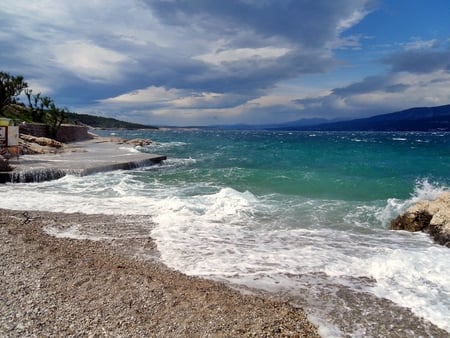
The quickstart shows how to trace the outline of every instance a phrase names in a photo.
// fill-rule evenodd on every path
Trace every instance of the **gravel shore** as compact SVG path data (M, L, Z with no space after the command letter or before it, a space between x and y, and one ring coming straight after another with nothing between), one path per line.
M157 260L157 251L151 238L125 239L109 239L99 241L59 238L48 235L43 229L54 221L69 222L86 221L86 215L14 211L0 209L0 263L2 271L0 277L0 337L40 337L45 336L60 337L318 337L317 328L308 321L303 311L288 304L274 300L241 294L219 283L187 276L167 268ZM131 245L142 247L148 257L153 255L156 259L144 260L131 256L128 249ZM96 215L89 217L89 222L112 224L122 221L114 216ZM130 215L128 222L133 221Z

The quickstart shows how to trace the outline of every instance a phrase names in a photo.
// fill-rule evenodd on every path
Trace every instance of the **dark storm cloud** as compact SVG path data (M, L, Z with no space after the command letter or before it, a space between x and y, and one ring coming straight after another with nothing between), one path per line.
M0 11L0 19L4 24L0 33L1 63L5 69L37 81L58 103L78 108L100 102L119 102L110 99L154 86L168 91L175 88L181 99L171 98L175 102L191 102L188 107L176 106L176 109L233 108L265 95L281 81L297 78L304 74L325 73L341 64L334 58L333 50L341 39L344 31L362 19L369 11L373 0L300 0L154 1L150 0L132 1L126 4L101 0L93 2L88 0L32 3L22 0L4 0L8 2ZM173 108L171 101L145 102L132 102L126 98L125 103L135 109ZM210 96L204 93L219 94Z
M157 14L159 18L167 23L180 26L191 25L194 21L197 26L203 27L205 32L215 33L233 38L239 32L248 30L260 38L252 40L256 44L259 40L276 36L281 37L296 44L300 44L311 47L321 47L336 36L336 29L357 10L366 10L373 1L357 0L340 0L336 1L322 0L249 0L245 1L241 0L214 1L204 0L155 1L150 0L144 0ZM243 45L237 43L234 47Z
M450 73L450 49L442 51L431 49L424 50L421 49L417 50L409 50L394 54L383 59L383 62L391 67L392 72L402 72L402 71L414 73L428 73L440 70L444 70Z
M360 94L375 92L380 90L388 93L399 92L406 90L409 86L408 84L394 83L393 84L391 76L371 76L361 80L363 81L353 83L345 87L332 89L332 95L337 95L343 97Z
M332 66L336 62L329 57L316 53L312 53L308 55L300 55L297 53L293 52L274 60L267 60L249 59L230 62L225 62L219 67L193 62L180 64L176 67L172 66L161 73L159 84L164 86L215 92L222 93L254 93L269 88L279 81L285 79L292 78L299 74L316 73L324 72Z
M332 92L334 95L345 96L370 92L386 87L389 79L384 76L373 76L365 78L362 82L353 83L345 87L332 89Z
M221 93L246 92L253 95L269 88L281 80L293 78L302 74L322 73L337 65L330 52L323 49L324 45L337 37L339 23L359 11L364 11L367 1L351 1L347 0L333 1L200 1L148 1L147 4L163 24L179 26L181 30L187 32L192 39L200 38L209 44L218 39L227 40L216 52L236 48L255 48L268 45L286 48L290 51L281 57L269 59L254 57L241 60L224 61L219 64L210 64L194 60L184 55L177 56L176 50L160 50L163 57L140 60L135 69L147 69L146 73L142 74L141 83L167 87L218 92ZM195 56L195 51L190 51L190 56Z

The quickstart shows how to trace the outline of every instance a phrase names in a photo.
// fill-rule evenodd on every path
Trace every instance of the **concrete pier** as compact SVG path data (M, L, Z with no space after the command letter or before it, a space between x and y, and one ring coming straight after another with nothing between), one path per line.
M52 154L32 155L23 155L18 160L10 159L10 165L15 169L10 172L0 172L0 183L10 182L15 183L35 182L46 181L60 178L68 174L80 176L101 172L116 170L126 170L141 167L150 166L165 160L167 156L145 153L136 151L133 146L126 144L119 144L115 142L105 142L94 139L87 141L71 143L65 152Z

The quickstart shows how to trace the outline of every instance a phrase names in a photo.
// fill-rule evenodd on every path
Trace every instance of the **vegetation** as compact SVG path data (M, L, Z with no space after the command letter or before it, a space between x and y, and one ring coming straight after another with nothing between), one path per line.
M51 138L56 138L57 131L61 125L67 118L68 108L58 108L50 97L41 95L41 93L34 94L22 76L14 76L4 72L0 72L0 116L3 116L22 121L43 123L48 124ZM28 108L20 100L20 95L26 95L28 102Z
M55 139L58 130L62 123L66 122L76 124L81 124L96 128L103 128L107 129L112 128L139 129L158 129L155 127L121 121L115 119L75 113L69 112L67 108L59 108L51 98L40 93L34 93L22 76L14 76L4 72L0 72L0 116L6 117L18 121L42 123L48 125L51 137ZM27 99L27 104L20 101L21 96Z
M6 106L13 104L15 104L19 101L17 97L22 93L22 91L28 87L28 84L24 80L23 76L12 76L9 74L4 72L0 72L0 114Z
M126 129L157 129L157 127L133 123L122 121L112 118L107 118L103 117L84 114L71 113L67 113L67 117L69 122L76 124L81 124L86 125L90 127L104 129L115 129L119 128Z

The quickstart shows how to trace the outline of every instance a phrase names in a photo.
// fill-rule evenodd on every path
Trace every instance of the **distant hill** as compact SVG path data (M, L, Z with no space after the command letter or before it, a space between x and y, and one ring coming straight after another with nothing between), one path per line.
M65 123L82 124L95 128L110 129L158 129L157 127L128 122L115 119L85 114L78 114L69 112L65 121ZM19 121L33 122L30 109L29 108L19 104L13 104L6 107L0 115L4 117Z
M283 123L271 124L261 124L257 125L247 124L242 124L220 125L211 125L205 128L214 128L224 130L261 130L278 129L289 128L306 127L320 124L329 123L337 120L330 120L322 118L307 118ZM199 127L204 128L206 127Z
M336 119L314 118L304 118L306 119L301 119L293 121L278 124L271 128L272 129L283 129L288 128L286 129L295 128L309 128L318 125L328 124L332 123L336 123L342 121L342 119Z
M97 116L90 115L86 114L68 113L68 123L83 124L93 128L110 129L158 129L157 127L122 121L112 118L108 118Z
M450 131L450 105L443 105L445 106L413 108L393 113L378 115L366 118L328 123L324 123L310 126L306 126L275 128L278 130L304 130L327 131Z

